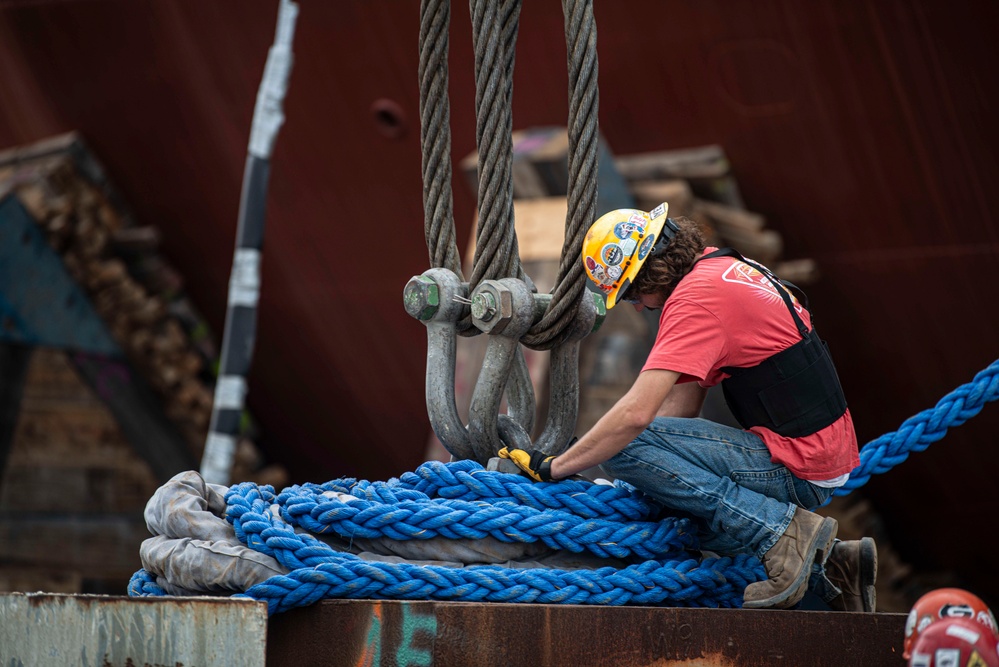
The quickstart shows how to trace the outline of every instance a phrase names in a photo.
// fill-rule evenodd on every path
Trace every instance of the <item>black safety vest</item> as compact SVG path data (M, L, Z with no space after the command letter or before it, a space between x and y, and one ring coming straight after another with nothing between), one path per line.
M733 248L722 248L699 258L732 257L749 265L759 271L772 283L787 307L802 338L799 342L751 367L721 367L722 371L731 376L721 382L726 401L735 418L743 428L762 426L786 437L800 437L812 434L832 424L846 412L847 403L827 345L816 333L814 323L811 332L796 311L787 290L792 287L802 295L804 307L808 308L807 298L801 290L791 283L779 280L769 269L745 258Z

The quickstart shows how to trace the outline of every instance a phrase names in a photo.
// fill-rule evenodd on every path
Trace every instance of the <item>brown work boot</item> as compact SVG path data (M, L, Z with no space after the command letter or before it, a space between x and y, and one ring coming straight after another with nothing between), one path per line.
M826 576L842 593L828 602L831 609L839 611L874 612L876 604L875 582L877 571L877 549L873 539L866 537L859 540L836 542L825 565Z
M768 576L767 580L751 584L745 589L743 607L748 608L790 608L799 603L806 591L811 570L817 551L823 553L831 547L838 529L836 520L818 515L797 507L794 516L784 533L762 558Z

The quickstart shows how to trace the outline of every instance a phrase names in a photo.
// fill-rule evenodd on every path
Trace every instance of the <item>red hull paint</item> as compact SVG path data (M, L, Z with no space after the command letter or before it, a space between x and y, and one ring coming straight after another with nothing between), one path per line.
M867 443L973 377L997 357L999 226L996 222L997 80L993 73L999 4L926 1L691 3L645 0L597 4L602 132L617 155L718 142L726 149L749 209L763 213L785 239L788 257L815 257L824 277L809 291L824 335L830 340L862 441ZM422 225L417 67L418 2L302 2L286 120L274 154L257 350L248 399L265 432L264 447L302 482L352 475L379 480L415 467L422 459L429 426L423 399L425 332L401 307L404 282L428 267ZM222 327L243 164L255 96L273 31L277 1L228 3L168 0L40 1L5 2L0 8L0 149L77 129L94 149L141 222L162 229L165 253L187 278L187 287L217 332ZM994 476L999 409L993 405L946 439L863 489L891 523L893 539L907 556L974 575L978 592L999 596L991 529L981 535L979 518L999 513ZM567 113L565 56L560 2L531 1L523 8L514 92L514 127L565 123ZM454 162L474 149L474 88L468 8L457 2L453 8L450 78ZM406 116L407 132L393 139L380 134L371 106L380 98L395 101ZM469 233L475 199L460 178L455 179L455 212L462 244Z

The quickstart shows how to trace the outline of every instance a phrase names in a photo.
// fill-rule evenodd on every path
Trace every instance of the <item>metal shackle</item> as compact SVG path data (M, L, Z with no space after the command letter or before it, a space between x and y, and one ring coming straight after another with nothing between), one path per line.
M518 339L533 325L534 305L534 295L523 281L515 278L505 278L498 280L483 280L470 295L472 321L475 326L485 333L505 336Z

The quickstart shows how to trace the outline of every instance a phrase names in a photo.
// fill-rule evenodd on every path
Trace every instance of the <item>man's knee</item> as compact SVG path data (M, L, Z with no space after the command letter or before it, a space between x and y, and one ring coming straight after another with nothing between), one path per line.
M645 430L642 435L647 435L656 434L660 436L676 433L683 434L689 433L692 429L696 428L697 422L702 421L696 418L676 417L668 417L662 416L655 418L651 424Z
M621 474L623 471L622 458L623 450L600 465L600 466L606 473L615 477L616 478L621 478Z
M603 470L614 477L634 484L636 480L646 478L661 467L659 459L663 456L661 448L642 441L640 437L628 445L620 452L600 465Z

